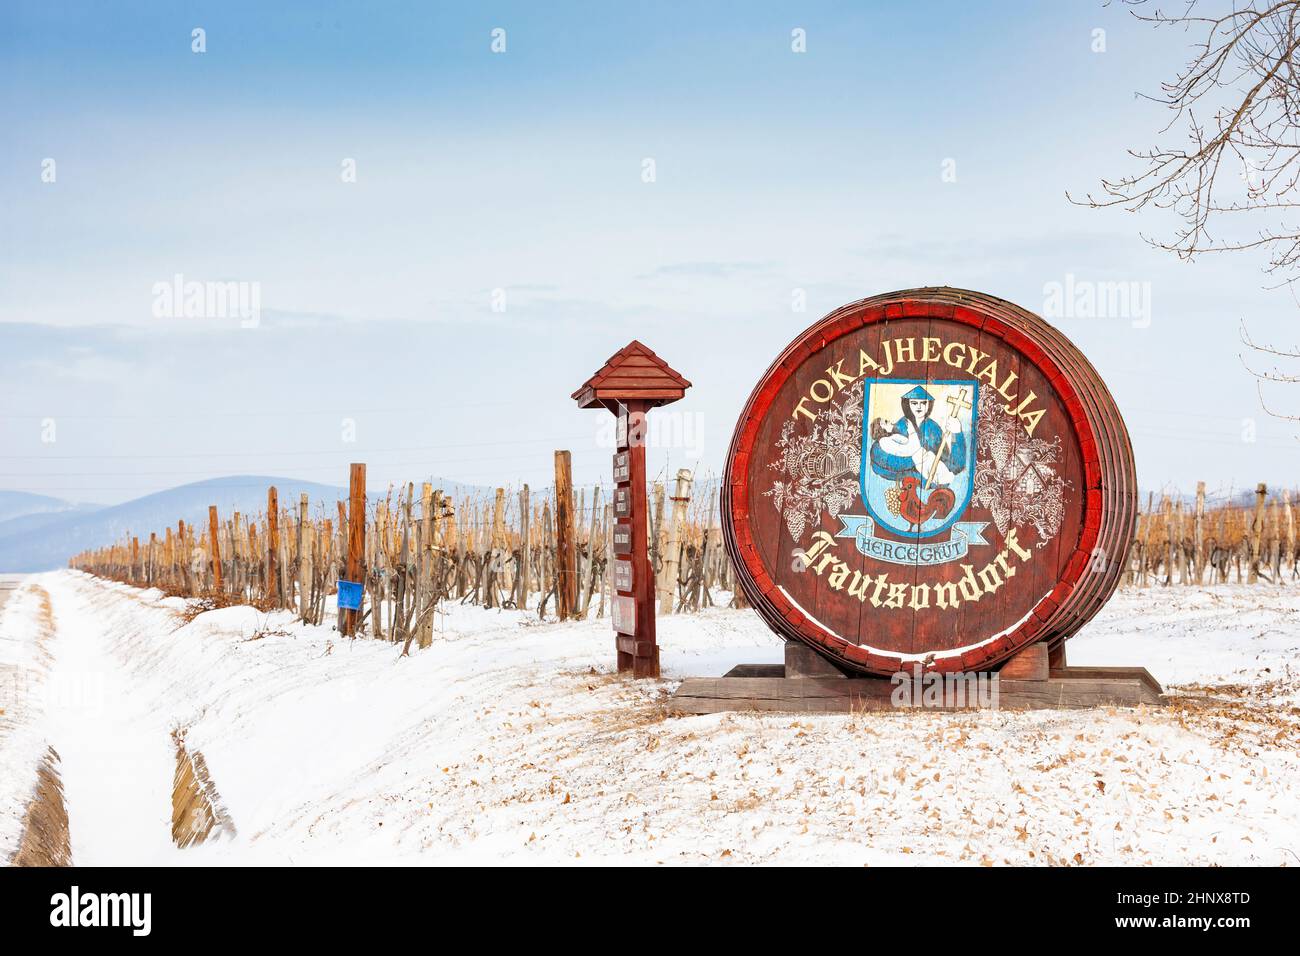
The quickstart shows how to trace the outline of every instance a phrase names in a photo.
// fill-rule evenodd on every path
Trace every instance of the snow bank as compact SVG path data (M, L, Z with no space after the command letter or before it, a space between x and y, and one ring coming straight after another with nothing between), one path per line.
M667 716L665 700L680 676L721 674L738 662L779 662L782 647L752 612L719 610L658 621L667 680L634 682L611 675L614 653L607 621L539 623L534 614L453 605L437 619L433 647L402 659L393 645L296 624L290 615L236 607L209 612L182 626L174 601L68 571L46 577L60 628L88 634L120 677L135 716L108 726L140 739L179 728L205 756L212 780L239 830L235 839L156 856L161 862L597 862L1226 864L1295 862L1300 821L1300 781L1295 716L1276 702L1294 696L1298 600L1284 591L1162 591L1121 595L1069 647L1071 664L1144 664L1164 681L1240 684L1244 689L1214 700L1189 700L1167 710L940 714ZM165 801L171 782L170 765L155 789Z
M1177 685L1257 682L1280 676L1279 668L1294 670L1300 659L1300 589L1257 586L1218 585L1200 588L1173 587L1167 588L1127 589L1116 594L1094 621L1066 644L1068 663L1079 665L1145 666L1161 683Z
M50 659L47 645L51 634L46 593L32 581L14 591L0 611L0 861L8 861L17 850L28 803L36 789L38 768L47 753L46 688Z

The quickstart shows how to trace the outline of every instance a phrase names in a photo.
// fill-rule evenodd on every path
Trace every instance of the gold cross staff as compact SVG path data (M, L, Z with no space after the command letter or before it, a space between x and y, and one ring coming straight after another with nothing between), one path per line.
M951 433L944 427L942 442L929 470L922 490L927 491L932 483L939 462L950 446L951 440ZM960 410L973 408L967 397L967 389L961 388L956 396L949 394L945 400L950 405L951 417L960 417Z

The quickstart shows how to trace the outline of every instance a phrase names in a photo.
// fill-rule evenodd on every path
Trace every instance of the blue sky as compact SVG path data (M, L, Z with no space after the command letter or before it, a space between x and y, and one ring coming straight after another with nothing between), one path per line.
M1251 256L1181 263L1139 239L1168 225L1157 217L1075 208L1064 197L1131 168L1123 150L1152 143L1165 116L1133 93L1151 90L1183 62L1188 38L1135 23L1124 7L1097 2L873 4L103 4L7 3L0 11L0 362L0 486L108 503L210 475L265 472L342 483L348 460L368 460L373 484L438 475L482 484L549 483L552 448L572 448L579 481L609 478L598 415L576 409L567 395L630 337L641 338L695 383L651 469L718 468L742 401L779 348L828 310L865 295L917 285L953 284L991 292L1040 312L1046 283L1076 280L1150 283L1150 328L1115 318L1058 321L1106 377L1132 430L1143 487L1226 487L1285 480L1300 462L1292 427L1267 417L1238 358L1241 319L1261 338L1293 342L1297 303L1269 285ZM258 283L263 317L255 329L226 318L161 319L152 314L154 284L180 274L191 280ZM807 31L807 53L791 52L792 29ZM206 30L206 53L191 52L193 28ZM490 51L493 29L505 29L506 53ZM807 312L791 311L793 289L805 290ZM56 182L41 182L44 159L56 160ZM1094 29L1106 30L1106 52L1093 53ZM341 181L344 161L355 161L356 182ZM642 181L645 159L655 160L655 182Z

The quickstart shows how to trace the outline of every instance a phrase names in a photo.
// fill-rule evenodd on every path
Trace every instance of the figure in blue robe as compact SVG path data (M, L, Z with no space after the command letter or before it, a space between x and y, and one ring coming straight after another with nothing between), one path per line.
M952 481L952 476L964 470L967 465L967 443L958 420L951 417L946 429L950 435L948 446L940 455L945 429L930 418L935 400L923 387L917 386L903 396L901 401L903 416L890 427L886 420L879 419L871 424L872 444L869 452L872 471L889 481L896 481L908 475L916 476L933 486L945 486ZM936 454L939 458L940 467L934 467L933 460Z

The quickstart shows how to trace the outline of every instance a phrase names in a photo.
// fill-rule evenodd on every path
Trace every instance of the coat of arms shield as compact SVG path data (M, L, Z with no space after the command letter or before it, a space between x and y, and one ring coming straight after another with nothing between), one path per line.
M861 492L868 511L875 522L893 534L918 540L940 534L957 522L969 505L973 482L979 382L974 380L933 381L894 379L866 380L863 401Z

